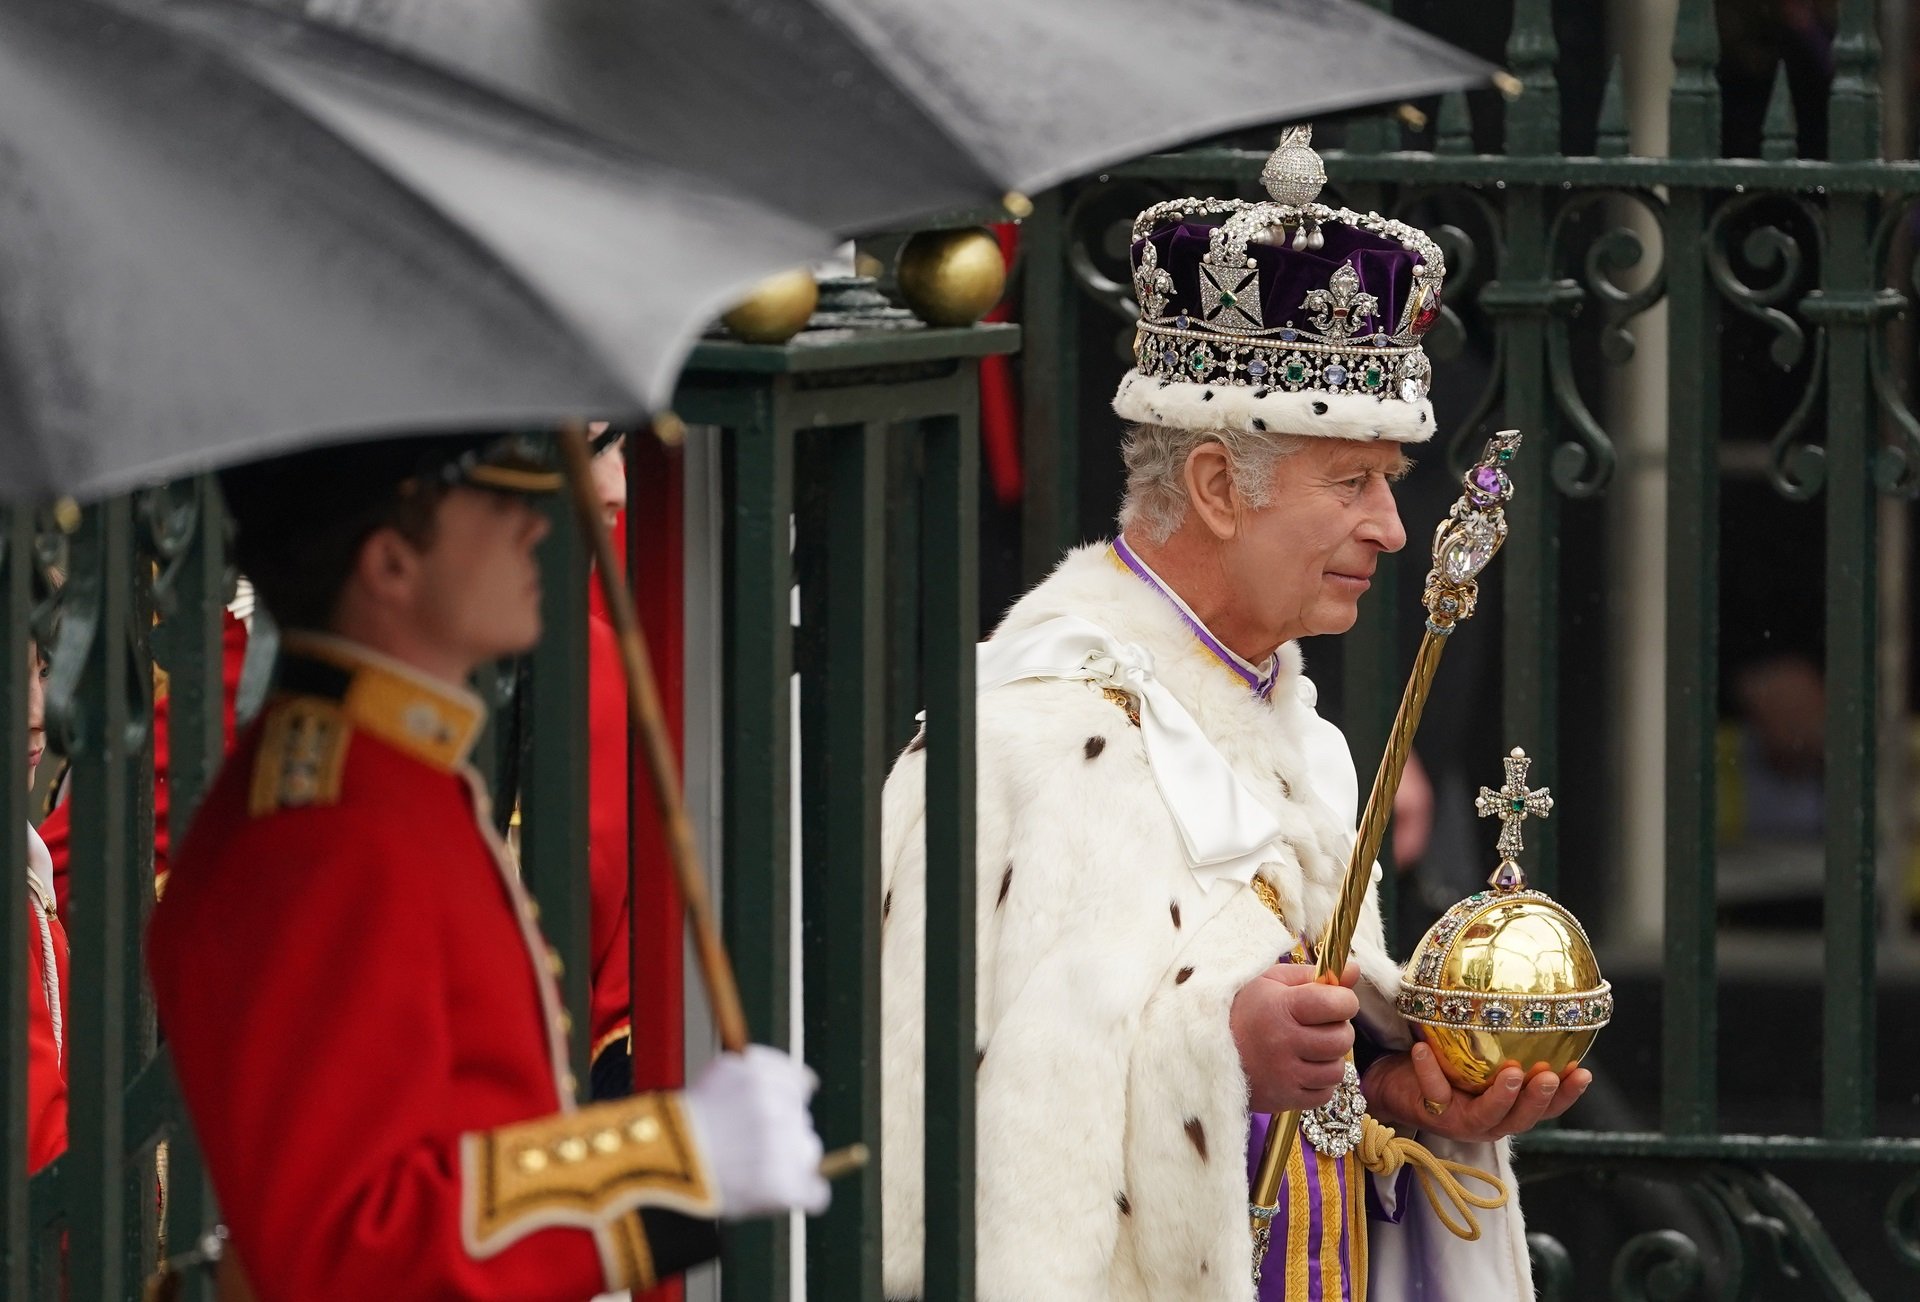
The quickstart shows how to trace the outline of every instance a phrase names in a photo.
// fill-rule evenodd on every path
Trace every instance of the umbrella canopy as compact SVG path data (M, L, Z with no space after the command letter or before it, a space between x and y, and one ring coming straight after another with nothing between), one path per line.
M611 139L643 143L653 155L720 176L808 221L851 235L996 201L1009 189L1031 192L1145 153L1229 131L1486 83L1492 66L1353 0L569 0L276 0L417 56Z
M700 177L539 118L443 74L287 16L220 0L130 10L88 0L5 0L0 18L0 501L101 495L164 477L334 439L443 428L493 428L580 415L638 412L665 403L683 356L704 324L767 274L823 255L831 238Z

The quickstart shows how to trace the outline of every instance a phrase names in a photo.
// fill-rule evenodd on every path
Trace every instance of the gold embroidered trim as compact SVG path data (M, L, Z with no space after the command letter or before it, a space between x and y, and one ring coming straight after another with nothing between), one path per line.
M495 1250L531 1231L558 1224L606 1225L610 1217L648 1205L703 1218L718 1215L718 1201L676 1094L651 1092L464 1136L466 1178L473 1183L464 1202L468 1210L467 1242L483 1251Z
M626 1040L629 1044L629 1052L631 1052L631 1024L623 1024L599 1037L590 1048L589 1062L596 1061L602 1052L614 1044Z
M280 809L333 804L338 800L350 735L344 712L336 704L311 697L292 697L273 702L269 710L255 758L249 802L250 813L257 818Z
M351 676L339 705L351 725L428 764L447 771L455 770L465 761L484 724L484 705L471 693L428 676L417 669L339 637L302 632L287 635L284 645L290 652L334 666Z
M1269 911L1285 925L1287 921L1276 889L1265 877L1256 875L1251 882L1251 886L1256 896Z
M650 1246L638 1212L632 1212L615 1220L606 1228L606 1236L615 1258L615 1268L607 1280L610 1292L632 1289L651 1289L657 1282L657 1274Z
M1125 712L1132 726L1137 728L1141 726L1140 715L1140 705L1138 699L1120 688L1107 687L1102 689L1103 696Z

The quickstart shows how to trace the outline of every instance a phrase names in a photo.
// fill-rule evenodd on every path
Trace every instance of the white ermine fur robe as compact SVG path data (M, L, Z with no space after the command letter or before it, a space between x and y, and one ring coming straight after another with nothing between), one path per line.
M977 1295L986 1302L1252 1302L1247 1205L1248 1088L1228 1026L1236 992L1292 949L1296 937L1243 885L1220 880L1202 894L1147 765L1139 729L1097 685L1029 679L990 691L978 700ZM1357 777L1343 736L1316 715L1297 647L1289 643L1269 705L1197 643L1165 598L1114 563L1102 546L1078 549L1005 616L1001 636L1071 613L1151 652L1156 676L1178 698L1249 789L1282 820L1282 852L1260 870L1275 886L1291 924L1316 937L1330 914L1356 827ZM922 1295L923 1193L924 752L912 746L898 760L883 797L884 1263L888 1298ZM1414 1188L1400 1226L1370 1222L1372 1299L1495 1302L1533 1297L1516 1188L1504 1147L1426 1140L1437 1152L1498 1173L1517 1196L1506 1210L1481 1214L1483 1237L1471 1245L1452 1238ZM1404 1047L1408 1029L1392 1008L1399 970L1385 951L1377 899L1370 893L1353 949L1364 974L1362 1021L1377 1043Z

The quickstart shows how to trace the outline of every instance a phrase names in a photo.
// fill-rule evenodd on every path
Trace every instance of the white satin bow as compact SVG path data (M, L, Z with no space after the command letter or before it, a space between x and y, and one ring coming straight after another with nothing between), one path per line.
M1248 790L1177 698L1155 677L1152 654L1137 644L1121 642L1095 624L1076 616L1060 616L1023 632L979 644L975 685L981 694L1026 678L1090 681L1123 690L1141 702L1140 721L1150 772L1179 832L1190 870L1203 893L1222 878L1246 884L1261 864L1272 858L1271 845L1282 833L1277 819Z

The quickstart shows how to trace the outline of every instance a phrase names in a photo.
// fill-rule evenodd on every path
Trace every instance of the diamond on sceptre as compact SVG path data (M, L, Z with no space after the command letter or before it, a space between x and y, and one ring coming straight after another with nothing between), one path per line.
M1482 786L1474 802L1479 817L1497 816L1502 825L1497 845L1502 861L1489 881L1498 890L1517 890L1526 887L1525 876L1517 861L1523 849L1522 826L1529 817L1548 818L1554 804L1549 788L1528 789L1527 774L1531 761L1522 748L1515 747L1503 761L1506 781L1498 790Z

